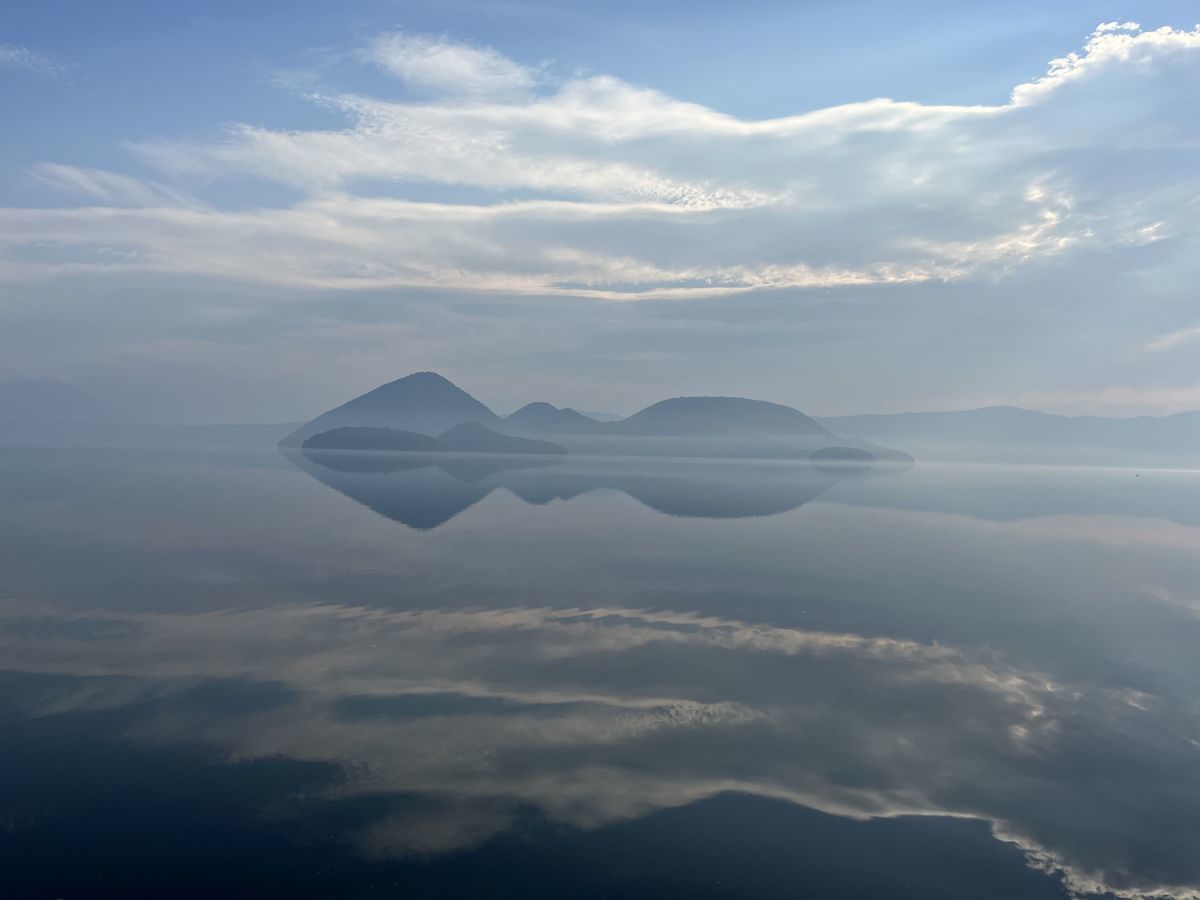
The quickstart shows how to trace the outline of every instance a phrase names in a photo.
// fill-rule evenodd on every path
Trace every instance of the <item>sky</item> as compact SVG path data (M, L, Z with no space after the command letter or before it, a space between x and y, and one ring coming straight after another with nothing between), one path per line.
M665 396L720 393L774 400L820 415L1017 405L1071 414L1158 415L1200 408L1200 11L1194 2L923 3L845 2L730 3L408 2L106 3L16 0L0 7L0 378L69 382L144 421L269 422L302 420L374 386L417 370L437 370L502 413L533 400L626 414Z

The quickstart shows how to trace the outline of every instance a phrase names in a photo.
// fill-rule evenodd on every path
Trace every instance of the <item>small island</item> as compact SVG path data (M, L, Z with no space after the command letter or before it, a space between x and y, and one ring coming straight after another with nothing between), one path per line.
M440 449L436 438L424 434L385 427L345 426L314 434L303 442L302 448L312 450L375 450L433 452Z
M877 461L876 455L866 450L860 448L841 446L831 446L816 450L810 457L811 460L819 462L837 462L870 463Z
M449 429L437 437L388 427L358 426L344 426L317 433L304 440L302 446L304 450L441 452L509 454L564 455L567 449L550 441L500 434L476 422L464 422Z

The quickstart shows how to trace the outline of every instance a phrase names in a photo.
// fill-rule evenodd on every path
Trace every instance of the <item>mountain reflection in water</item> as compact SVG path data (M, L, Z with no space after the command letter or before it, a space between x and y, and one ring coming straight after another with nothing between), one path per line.
M1065 897L1068 892L1189 898L1200 892L1200 661L1200 481L1186 473L924 466L881 474L838 475L795 465L566 460L555 466L497 468L496 459L413 459L414 468L351 472L293 454L0 451L0 896L176 896Z
M907 466L892 464L819 463L750 463L727 460L600 458L571 459L494 455L316 451L287 451L285 455L314 478L383 515L417 529L434 529L502 487L531 505L570 499L595 490L619 490L657 511L681 517L734 518L771 515L791 510L809 502L839 480L880 475L903 470Z

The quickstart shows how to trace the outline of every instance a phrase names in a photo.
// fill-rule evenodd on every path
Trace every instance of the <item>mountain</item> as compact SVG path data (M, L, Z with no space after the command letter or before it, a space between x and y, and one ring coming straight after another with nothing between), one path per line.
M819 451L860 462L876 458L892 462L911 462L911 456L860 440L839 438L802 412L785 405L736 397L678 397L653 404L627 418L613 422L600 422L568 409L558 409L546 403L531 403L503 421L504 429L546 434L565 445L570 453L609 456L775 459L807 459Z
M822 424L844 436L901 443L928 459L1131 464L1140 461L1163 464L1200 461L1200 411L1161 417L1116 418L1092 416L1062 416L1008 406L997 406L971 410L850 416L821 418Z
M889 462L912 462L908 455L854 437L838 437L799 410L779 404L735 397L679 397L658 402L625 419L604 423L573 410L541 402L530 403L503 419L440 375L425 371L389 383L321 415L287 435L280 446L301 446L311 437L340 429L387 429L438 438L438 449L472 452L509 453L552 453L703 458L808 459L814 452L837 447L853 449ZM373 435L364 432L357 435L340 433L322 438L356 445L360 440L401 446L413 440L402 435ZM539 443L528 435L553 437L554 444Z
M305 451L371 451L450 452L562 455L567 452L565 448L547 441L500 434L476 422L467 422L454 426L436 438L418 433L383 427L359 426L343 426L313 435L304 440L302 446Z
M284 446L298 446L314 434L345 426L364 426L389 428L429 435L439 434L463 422L474 421L486 424L499 423L499 417L483 404L442 376L432 372L419 372L383 385L320 415L285 437L280 444Z
M0 383L0 423L30 423L101 422L112 420L113 412L91 395L70 385L51 381L21 380Z
M596 430L602 426L600 422L569 408L558 408L546 402L532 402L506 417L503 421L507 428L534 433L541 432L554 433Z
M770 402L731 397L678 397L656 403L611 426L613 433L653 436L674 436L739 434L829 436L830 432L814 420L794 408Z

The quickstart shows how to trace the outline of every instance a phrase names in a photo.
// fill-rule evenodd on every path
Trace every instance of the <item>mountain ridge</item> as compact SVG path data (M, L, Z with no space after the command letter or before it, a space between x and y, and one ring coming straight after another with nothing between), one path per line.
M594 430L607 424L587 416L571 408L560 408L542 401L536 401L527 404L503 419L505 426L520 428L527 431L542 432L553 432L556 428L570 431L585 430Z
M710 434L717 430L742 429L767 434L799 434L833 436L831 432L810 417L792 407L767 401L725 396L680 396L659 401L612 425L624 433L662 436L697 434Z
M318 416L281 440L282 447L302 445L315 435L346 428L388 429L417 435L442 436L460 426L468 443L490 446L499 453L507 438L527 440L521 435L540 434L556 438L545 452L573 452L601 455L787 459L807 459L814 451L835 449L856 459L873 458L910 462L908 455L864 441L839 437L803 412L782 404L746 398L713 396L674 397L654 403L623 419L610 422L597 421L573 409L538 401L529 403L504 418L436 372L420 372L382 385ZM389 440L377 435L363 435L369 447L376 440ZM393 434L390 440L406 442Z

